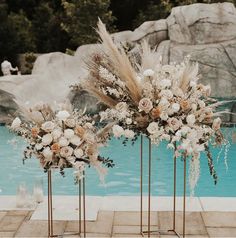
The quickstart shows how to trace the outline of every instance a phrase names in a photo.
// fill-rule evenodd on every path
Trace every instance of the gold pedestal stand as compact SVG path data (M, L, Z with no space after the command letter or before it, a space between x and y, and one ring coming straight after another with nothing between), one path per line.
M150 237L152 233L157 233L163 235L170 235L170 232L178 237L181 237L179 233L176 230L176 176L176 172L177 168L176 163L176 156L174 156L174 172L173 177L174 181L173 194L173 219L172 228L169 230L165 231L161 230L157 230L155 231L151 230L151 183L152 153L152 148L151 141L149 138L148 155L149 153L148 164L148 229L144 231L143 228L143 137L141 134L140 155L140 234L143 236L148 235L146 236ZM184 182L183 180L184 185L183 192L183 218L182 237L184 238L185 236L186 213L186 157L184 157L183 159L184 165L183 174ZM175 147L176 149L176 144Z
M78 232L76 233L65 233L62 235L55 235L53 229L53 213L52 186L52 172L50 168L48 171L48 236L49 238L56 237L62 237L78 235L80 237L86 237L86 210L85 187L85 172L83 172L83 176L82 180L79 181L79 199L78 204L79 202L78 215ZM83 214L83 233L82 230L82 212Z

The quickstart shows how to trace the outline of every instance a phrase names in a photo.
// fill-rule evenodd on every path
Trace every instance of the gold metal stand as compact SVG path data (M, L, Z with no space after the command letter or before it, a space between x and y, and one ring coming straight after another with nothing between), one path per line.
M77 235L80 237L86 237L86 208L85 189L85 173L83 170L83 175L82 182L80 179L79 184L79 206L78 210L79 226L79 232L75 233L65 233L62 235L54 235L53 228L53 214L52 187L52 172L49 168L48 173L48 238L57 237L72 236ZM82 232L82 201L81 197L83 196L83 236L81 236ZM83 195L81 191L81 189L83 191Z
M151 169L152 151L152 147L150 138L149 140L149 144L148 148L149 148L148 152L149 156L148 169L148 230L146 231L143 230L143 137L141 134L140 155L140 234L143 236L147 235L149 238L152 233L157 233L163 235L169 235L170 232L177 236L177 237L181 237L179 233L176 230L176 186L177 174L176 157L175 155L173 160L174 168L174 172L173 176L174 181L173 194L173 220L172 229L165 231L158 230L154 231L152 231L150 227L151 227ZM185 236L186 213L186 157L183 158L184 164L184 179L183 206L183 232L182 237L184 238ZM176 148L176 143L175 145L175 150Z

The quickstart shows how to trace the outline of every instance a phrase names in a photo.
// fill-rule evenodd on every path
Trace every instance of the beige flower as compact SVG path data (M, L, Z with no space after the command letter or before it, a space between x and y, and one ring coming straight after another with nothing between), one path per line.
M34 126L31 130L31 134L33 138L34 136L34 138L38 136L39 130L39 128L35 127Z
M66 129L64 132L64 137L68 139L71 139L74 135L74 131L71 129Z
M16 117L13 121L11 125L11 128L14 129L12 130L19 129L21 125L21 121L19 117Z
M54 143L51 147L51 151L55 152L53 153L58 153L60 151L60 147L59 143Z
M69 118L64 121L64 122L67 127L71 128L75 127L76 122L75 119L71 118Z
M159 129L159 127L158 123L154 122L152 122L148 125L147 130L150 134L154 134L158 133Z
M190 109L190 104L188 100L182 100L180 103L181 109L184 111L186 111Z
M187 116L186 120L188 125L193 126L196 121L196 119L194 115L192 114L191 114Z
M121 126L117 125L114 125L112 128L113 133L115 137L122 137L120 136L124 135L124 130Z
M55 125L52 121L48 121L44 123L43 123L41 127L42 129L43 130L48 133L53 131L54 127L55 129Z
M70 157L73 153L73 148L69 146L65 146L67 147L62 147L60 151L60 155L65 158Z
M153 108L151 112L151 117L154 119L156 119L160 117L162 111L160 106Z
M151 112L150 111L153 107L152 101L148 98L142 98L139 103L139 107L138 105L139 111L143 111L147 113Z
M81 158L84 154L83 150L79 148L74 150L74 154L77 158Z
M79 136L75 135L70 139L70 142L74 145L79 146L82 142L81 138Z
M85 133L85 129L81 126L76 126L75 132L79 137L83 138L83 137Z
M116 107L116 111L117 110L120 112L127 111L128 107L128 105L124 102L118 102L120 103L116 104L115 109Z
M219 117L213 120L212 128L215 130L219 130L221 125L221 121L222 122L220 118Z
M181 127L182 123L181 121L173 117L171 118L169 118L167 122L168 122L169 127L175 131L177 130Z
M53 139L51 134L47 134L43 136L42 139L42 143L43 145L47 145L52 144L50 143L54 140Z

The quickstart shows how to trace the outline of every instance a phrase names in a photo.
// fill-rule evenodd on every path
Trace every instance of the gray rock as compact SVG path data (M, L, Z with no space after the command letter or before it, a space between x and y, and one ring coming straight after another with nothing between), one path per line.
M226 41L231 40L236 38L236 9L232 3L201 4L199 3L186 6L182 6L173 8L170 15L167 19L168 29L169 33L169 37L171 41L185 44L206 44Z

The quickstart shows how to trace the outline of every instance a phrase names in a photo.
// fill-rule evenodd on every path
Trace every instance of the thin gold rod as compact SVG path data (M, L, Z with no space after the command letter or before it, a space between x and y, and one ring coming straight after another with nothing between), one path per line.
M143 137L141 134L140 154L140 233L144 232L143 231Z
M81 234L81 180L79 180L79 234Z
M83 215L84 229L84 238L86 237L86 211L85 196L85 171L83 171Z
M184 157L184 187L183 202L183 237L185 237L185 230L186 214L186 157Z
M50 192L50 170L48 170L48 237L52 236L51 235L51 229L50 222L51 218L50 209L50 194L49 196Z
M151 145L151 141L149 138L149 172L148 177L149 175L148 180L148 237L150 237L150 219L151 221L150 217L151 201L151 149L152 151Z

